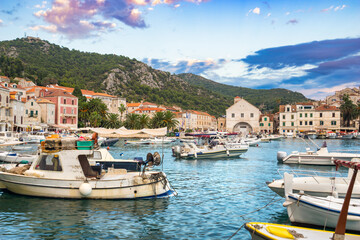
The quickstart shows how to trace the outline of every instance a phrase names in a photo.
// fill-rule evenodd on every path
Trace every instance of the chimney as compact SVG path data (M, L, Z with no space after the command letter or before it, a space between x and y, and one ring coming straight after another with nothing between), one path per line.
M235 104L241 100L242 98L238 96L237 95L234 99L234 104Z

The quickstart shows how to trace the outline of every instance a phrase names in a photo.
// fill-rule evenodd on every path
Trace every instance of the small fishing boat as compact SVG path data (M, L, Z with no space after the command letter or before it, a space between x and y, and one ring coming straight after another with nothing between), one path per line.
M294 164L318 165L335 165L333 161L335 159L345 160L349 161L353 158L360 157L360 154L349 153L335 152L328 152L326 142L324 142L321 148L316 151L311 150L310 148L306 148L306 152L302 152L294 151L288 156L286 152L280 151L277 154L277 159L279 163Z
M313 196L302 193L296 194L292 192L292 186L293 174L284 173L285 193L286 200L283 205L287 210L289 218L292 223L309 224L321 227L326 227L335 228L337 223L344 200L334 196L320 197ZM358 231L360 230L360 199L351 199L348 212L346 228L347 230ZM336 190L332 194L337 195Z
M169 197L177 194L171 187L165 173L158 171L145 171L145 168L150 165L157 165L161 164L161 159L157 156L152 155L147 158L146 164L141 172L131 172L124 169L120 169L110 168L106 171L99 171L102 169L93 169L89 162L89 158L93 156L94 150L97 146L96 137L89 141L81 141L74 139L47 139L42 142L40 154L28 169L24 168L24 171L0 172L0 183L9 191L18 194L32 196L57 198L92 199L127 199Z

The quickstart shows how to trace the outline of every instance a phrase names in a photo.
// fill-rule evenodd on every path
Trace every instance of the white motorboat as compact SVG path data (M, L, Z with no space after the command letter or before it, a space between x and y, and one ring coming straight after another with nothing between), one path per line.
M267 137L272 141L278 141L284 138L282 137L284 136L278 135L276 135L272 134Z
M354 134L352 133L347 133L349 134L342 135L342 139L350 139L354 138Z
M261 141L261 139L255 138L248 138L243 140L250 146L258 146L258 145Z
M31 163L32 162L37 158L37 155L24 154L13 152L3 151L1 152L0 153L0 161L12 163L27 162Z
M148 145L151 143L147 140L149 139L141 139L139 140L125 140L125 143L123 144L136 145Z
M213 145L196 146L194 143L183 143L184 145L183 147L177 146L173 148L173 155L178 158L193 159L200 159L221 158L238 157L247 151L249 146L246 144L231 146L219 144Z
M177 140L173 138L162 137L160 138L154 137L156 138L152 138L148 139L149 144L168 144L173 142Z
M41 141L45 140L45 134L47 133L43 132L38 132L35 134L30 134L26 136L24 136L22 141L27 143L30 144L40 144Z
M293 223L309 224L324 227L335 228L337 223L344 200L333 196L319 197L303 194L294 194L292 191L292 186L293 174L284 173L285 193L286 200L283 205L287 210L290 221ZM358 231L360 230L360 199L351 199L348 212L346 227L347 230ZM336 192L334 192L335 196Z
M349 168L347 176L342 176L338 174L337 175L333 172L308 171L302 170L296 171L292 169L292 173L298 177L293 178L292 188L294 193L297 193L301 191L309 195L313 196L324 197L331 196L335 190L340 198L344 198L352 175L353 170ZM280 179L278 180L274 180L271 182L267 182L268 187L273 191L279 195L283 197L285 196L284 189L284 179ZM360 177L358 176L355 182L355 185L352 193L352 197L360 199ZM351 162L360 162L360 160L355 158Z
M335 152L329 152L325 141L321 148L316 151L312 151L310 148L306 148L306 152L302 152L294 151L288 156L286 152L280 151L277 154L277 158L278 162L282 163L293 164L320 165L334 165L333 159L337 159L350 161L353 157L354 158L360 157L360 154L349 153Z
M335 139L337 135L335 132L327 132L327 138L331 139Z
M33 162L29 169L21 173L5 172L0 172L0 183L9 191L18 194L32 196L59 198L70 198L79 199L83 198L92 199L127 199L161 197L168 197L176 194L170 185L165 173L158 171L129 172L124 169L119 169L109 168L107 172L103 171L99 172L92 169L89 163L88 157L93 155L94 150L92 141L78 141L74 139L48 139L42 142L41 152L37 159ZM162 160L158 158L149 158L148 164L159 165Z
M359 216L348 215L349 204L352 193L353 187L360 165L359 163L350 163L347 161L335 160L336 167L343 166L348 167L354 169L354 172L351 178L344 202L341 209L337 222L335 231L334 232L315 229L289 226L277 224L267 223L260 223L254 222L246 223L245 228L249 231L251 235L251 239L256 240L267 240L271 239L275 240L294 239L322 239L345 240L360 240L360 235L350 234L346 234L347 223L353 219L359 220ZM285 202L285 205L295 204L286 202ZM355 230L359 231L359 227ZM297 201L295 205L298 203Z

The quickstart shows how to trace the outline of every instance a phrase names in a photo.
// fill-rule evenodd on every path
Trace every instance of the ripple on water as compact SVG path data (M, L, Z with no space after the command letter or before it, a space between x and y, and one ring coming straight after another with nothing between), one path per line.
M306 144L300 139L289 139L281 141L262 144L258 147L250 148L248 152L237 159L201 160L175 160L171 155L171 148L167 147L162 151L161 146L154 145L141 147L120 145L109 150L117 158L123 153L123 158L131 158L135 156L145 157L147 153L157 151L164 154L164 161L163 168L172 184L176 189L179 195L169 199L133 200L67 200L26 197L3 192L0 197L0 238L13 239L140 239L221 239L228 238L244 223L248 221L260 221L290 224L285 209L282 205L283 200L266 187L265 182L280 178L277 172L277 168L294 169L316 169L312 166L294 166L279 165L275 157L278 150L289 152L296 150L305 150ZM328 143L329 150L346 149L355 150L359 149L360 141L354 140L350 141L332 140ZM243 228L234 239L249 239L250 235ZM271 202L269 201L281 199L260 211L255 211ZM334 171L334 167L318 167L317 169ZM316 140L316 144L321 144L322 140Z

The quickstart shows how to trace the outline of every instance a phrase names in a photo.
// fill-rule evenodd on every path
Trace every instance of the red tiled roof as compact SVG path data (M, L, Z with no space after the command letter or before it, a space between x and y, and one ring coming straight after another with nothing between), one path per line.
M63 96L68 97L77 98L77 97L64 90L58 89L51 89L53 90L49 90L44 97L50 97Z
M159 108L140 108L142 109L137 109L133 111L133 113L137 112L141 113L145 111L150 111L161 112L166 110L167 109Z
M335 106L323 105L320 106L315 109L318 111L335 111L340 109Z
M115 98L116 96L111 95L104 93L95 93L92 95L101 96L110 97Z
M139 107L141 104L142 103L127 103L127 107Z

